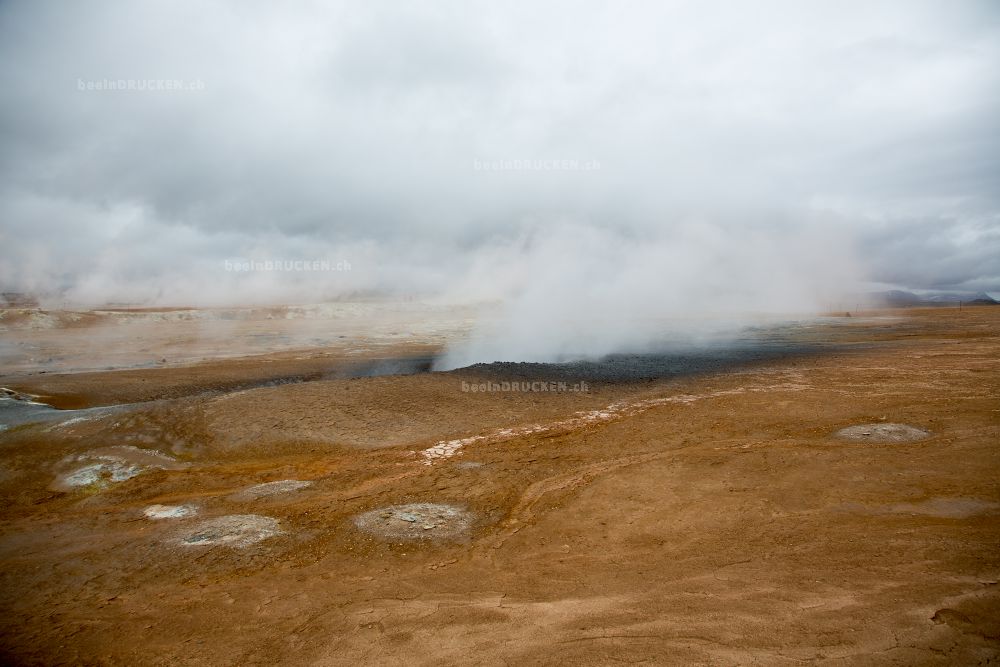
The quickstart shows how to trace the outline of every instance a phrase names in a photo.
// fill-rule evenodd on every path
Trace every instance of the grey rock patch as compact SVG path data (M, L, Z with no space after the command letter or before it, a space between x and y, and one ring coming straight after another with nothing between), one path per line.
M424 503L414 503L380 508L359 515L354 518L355 525L364 532L384 538L412 540L417 539L446 539L455 538L470 530L476 516L471 512L451 505Z
M485 465L481 462L467 461L455 463L455 467L458 469L465 470L477 469L481 468Z
M833 434L838 438L855 441L880 442L903 442L919 440L930 436L930 432L906 424L890 423L877 423L847 427L842 429Z
M230 500L243 501L250 501L265 497L294 492L312 486L313 482L301 480L281 480L277 481L259 484L247 488L230 496Z
M278 520L267 516L249 514L247 515L227 515L203 521L172 540L176 544L187 547L200 546L224 546L238 548L249 546L283 533Z
M144 510L144 515L148 518L154 520L184 518L197 515L197 508L191 505L163 505L155 504L148 507Z

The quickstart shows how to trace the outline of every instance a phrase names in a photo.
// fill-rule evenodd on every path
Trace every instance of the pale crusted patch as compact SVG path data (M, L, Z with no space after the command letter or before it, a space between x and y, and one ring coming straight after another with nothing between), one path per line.
M187 464L182 463L158 451L142 449L130 446L114 446L97 449L64 459L61 465L69 470L57 476L50 486L52 490L67 491L87 487L103 487L133 478L150 469L164 469L173 470L185 468Z
M355 517L354 523L360 530L380 537L411 540L416 539L445 539L458 537L470 528L475 518L473 513L451 505L424 503L414 503L386 507L370 511Z
M891 423L877 423L847 427L836 432L835 436L843 439L859 441L880 442L902 442L918 440L928 437L930 433L921 429L905 424Z
M243 501L250 501L265 497L294 492L311 486L314 482L301 480L292 480L291 479L264 483L252 486L230 496L230 500Z
M179 505L175 506L154 504L148 507L144 510L144 515L148 518L155 520L182 518L194 516L197 514L197 508L191 505Z
M247 515L228 515L205 520L171 540L175 544L187 547L204 546L223 546L238 548L249 546L283 533L278 520L267 516L249 514Z

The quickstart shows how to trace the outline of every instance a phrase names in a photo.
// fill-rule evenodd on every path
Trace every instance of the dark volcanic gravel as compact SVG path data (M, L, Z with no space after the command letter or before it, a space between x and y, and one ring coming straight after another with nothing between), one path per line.
M561 363L498 362L477 364L461 369L461 373L473 372L480 376L508 381L526 381L535 380L577 382L633 382L719 371L753 363L787 357L813 354L826 349L814 344L800 344L787 343L778 345L735 347L662 353L628 354L613 354L597 360L584 360Z
M830 336L820 323L815 324L746 328L741 337L734 340L709 342L702 345L673 346L668 351L612 354L599 359L569 361L560 363L544 363L499 361L475 364L455 371L463 374L471 372L485 379L496 381L545 381L621 383L652 380L728 370L758 362L843 350L846 345L830 343Z

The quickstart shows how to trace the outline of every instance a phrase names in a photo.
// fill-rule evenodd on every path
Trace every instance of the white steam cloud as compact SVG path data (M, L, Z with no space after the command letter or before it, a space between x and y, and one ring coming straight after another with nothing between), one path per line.
M741 313L822 310L863 279L904 287L1000 292L1000 13L995 2L653 2L622 5L603 0L496 3L483 1L270 3L98 0L82 4L13 0L0 4L0 286L74 304L225 305L311 302L376 293L460 301L500 301L502 316L485 323L450 361L545 358L645 345L664 325L698 313L721 321ZM345 263L349 271L230 271L234 261ZM107 90L104 82L199 82L170 89ZM516 168L483 169L496 161Z
M733 332L743 324L764 314L781 315L812 313L827 309L858 288L858 269L844 239L823 230L800 225L775 238L774 234L701 222L675 226L670 235L626 235L614 231L566 224L547 229L507 258L497 257L494 265L483 268L484 277L505 280L508 293L496 315L480 322L469 341L451 348L437 364L441 370L492 361L554 361L597 357L614 352L657 349L696 338Z

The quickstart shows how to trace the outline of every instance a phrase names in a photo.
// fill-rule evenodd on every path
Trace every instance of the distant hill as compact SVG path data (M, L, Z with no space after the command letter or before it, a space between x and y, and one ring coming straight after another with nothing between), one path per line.
M983 293L976 296L976 298L964 303L968 303L974 305L996 305L1000 304L1000 301L995 300L987 294Z
M933 306L953 306L959 303L973 305L1000 305L1000 303L985 293L934 292L921 294L900 290L889 290L891 291L877 292L869 295L870 300L879 304L894 307Z

